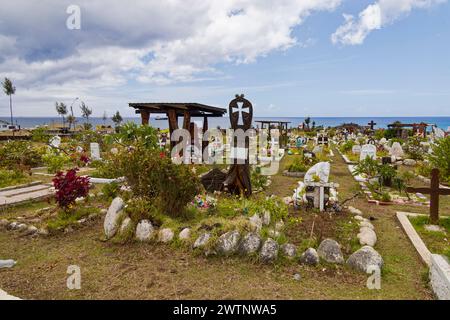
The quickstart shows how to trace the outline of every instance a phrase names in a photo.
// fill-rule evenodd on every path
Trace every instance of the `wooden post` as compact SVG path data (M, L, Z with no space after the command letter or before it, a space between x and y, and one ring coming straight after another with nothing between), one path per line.
M174 130L178 129L178 118L175 110L171 109L170 108L167 112L167 113L169 120L169 129L171 137ZM171 149L176 145L176 142L172 141L172 138L170 141Z
M203 124L202 141L202 154L207 147L208 147L209 141L203 141L203 137L206 131L207 133L208 129L208 118L205 116L203 119Z
M140 110L141 117L141 121L142 125L147 125L149 124L150 112L145 110Z
M439 177L439 169L434 168L431 173L431 184L430 188L417 188L409 187L405 190L408 192L413 192L417 193L417 192L426 194L430 194L430 220L432 224L438 224L439 218L439 195L450 195L450 188L440 188Z
M189 130L190 128L191 117L189 111L184 111L183 125L183 129Z

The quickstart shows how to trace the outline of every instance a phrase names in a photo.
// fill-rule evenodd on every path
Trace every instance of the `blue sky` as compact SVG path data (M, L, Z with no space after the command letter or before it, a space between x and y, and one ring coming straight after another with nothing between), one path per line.
M134 12L119 2L111 4L110 10L105 10L100 3L81 2L81 30L67 30L63 25L67 15L65 9L69 3L48 1L42 3L21 1L11 4L0 15L0 77L8 76L16 83L17 93L14 97L15 114L21 116L54 116L54 101L62 101L69 105L78 96L94 109L94 115L101 116L105 110L110 114L118 110L125 116L134 115L126 103L141 101L190 101L225 107L236 93L243 93L254 103L256 116L450 116L450 4L444 0L342 0L308 0L255 2L240 0L224 5L214 1L206 5L196 1L180 2L171 7L161 7L156 3L140 2ZM40 11L40 17L30 15L24 24L19 26L13 16L21 14L16 6ZM0 98L0 117L9 115L8 99L3 94ZM172 16L179 14L181 18L166 22L165 14ZM148 25L153 14L161 18ZM130 15L137 21L128 22ZM237 17L228 17L221 11Z

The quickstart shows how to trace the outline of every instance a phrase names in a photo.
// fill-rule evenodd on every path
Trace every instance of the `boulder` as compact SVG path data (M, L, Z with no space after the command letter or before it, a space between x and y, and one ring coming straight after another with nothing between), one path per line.
M285 225L283 221L282 220L278 221L275 225L275 230L278 231L282 231L284 229Z
M119 197L116 197L112 202L109 208L105 217L104 224L104 230L106 238L109 239L113 237L116 233L118 229L118 223L120 215L125 205L124 201Z
M16 229L19 231L24 231L28 229L28 226L26 224L22 223L20 224L18 224Z
M209 233L205 233L203 234L197 238L197 239L194 243L193 247L194 249L203 247L207 244L211 237L211 234Z
M375 228L372 223L371 223L368 221L364 220L360 222L359 225L361 227L365 227L369 228L373 230L375 230Z
M238 250L240 254L247 255L253 254L257 252L261 246L261 237L256 233L248 233L242 240L239 246Z
M186 240L190 239L191 233L191 229L189 228L184 228L179 234L179 239L182 240Z
M315 265L319 264L320 259L318 254L316 250L313 248L308 248L301 256L299 260L301 264L310 265L316 266Z
M235 231L230 231L220 236L216 244L216 250L218 254L225 255L230 255L236 252L238 247L240 238L240 234L238 231L234 230Z
M261 249L260 256L261 261L264 263L269 263L274 261L277 260L279 247L277 242L270 238L268 238L264 243Z
M171 241L173 241L172 240L174 236L174 232L169 228L164 228L160 230L158 234L158 241L163 243L167 243Z
M142 220L137 224L136 229L136 238L140 241L149 241L153 235L154 231L152 224L149 220Z
M364 246L358 250L351 255L347 260L347 264L354 269L367 273L370 266L375 266L381 269L383 265L383 260L380 254L374 249L370 246Z
M30 225L29 227L28 225L27 232L26 231L27 235L32 235L37 233L38 232L38 228L32 225Z
M0 260L0 269L3 268L12 268L16 263L17 262L11 259L8 260Z
M327 262L331 263L340 264L344 263L344 260L340 244L334 240L332 239L326 239L322 241L317 250L317 252L320 258L321 258Z
M258 232L260 232L263 224L263 222L259 215L260 214L256 214L249 218L250 225L253 231Z
M351 213L355 215L362 215L362 214L361 210L358 209L351 206L349 206L348 209L350 212Z
M360 233L358 233L357 238L358 238L361 245L367 245L372 247L375 246L377 239L376 233L371 228L365 227L361 227L360 229Z
M20 224L14 221L10 223L7 227L8 230L16 230L18 225Z
M287 244L283 244L281 247L281 252L282 250L283 255L291 259L295 257L297 253L297 249L295 245L288 243Z

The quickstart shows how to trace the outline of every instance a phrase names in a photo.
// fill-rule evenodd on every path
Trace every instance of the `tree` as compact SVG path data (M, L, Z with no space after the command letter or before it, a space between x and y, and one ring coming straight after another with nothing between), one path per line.
M5 77L5 78L2 84L4 91L4 92L10 99L10 105L11 121L11 125L13 125L13 120L12 101L12 95L14 95L16 91L16 88L13 84L11 80Z
M120 114L118 110L113 116L112 118L111 118L113 122L114 122L116 126L119 126L120 124L123 120L122 116Z
M56 102L55 105L56 110L58 114L62 117L63 127L64 129L65 127L65 115L67 115L68 111L67 106L63 103L62 102L60 103Z
M90 127L89 118L89 117L92 113L92 109L87 106L84 102L82 102L80 107L82 114L82 116L85 120L85 128L86 128Z
M306 117L304 121L309 131L310 127L309 125L311 121L311 118L310 117Z
M74 125L76 121L76 120L75 116L71 115L68 115L67 117L67 121L69 124L69 130L71 129L72 125Z

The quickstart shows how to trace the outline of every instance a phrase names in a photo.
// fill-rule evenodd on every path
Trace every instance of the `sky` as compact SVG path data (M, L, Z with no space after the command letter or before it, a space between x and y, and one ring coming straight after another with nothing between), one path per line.
M73 104L75 113L79 115L79 101L83 101L93 109L93 116L111 115L117 110L124 116L134 116L134 110L128 107L128 102L197 102L225 108L235 95L242 93L253 103L255 116L303 117L308 116L450 116L450 3L446 0L172 0L103 1L95 0L16 0L2 3L0 14L0 78L10 77L17 89L13 99L14 116L56 116L55 101ZM9 116L9 98L3 93L0 97L0 116Z

